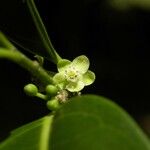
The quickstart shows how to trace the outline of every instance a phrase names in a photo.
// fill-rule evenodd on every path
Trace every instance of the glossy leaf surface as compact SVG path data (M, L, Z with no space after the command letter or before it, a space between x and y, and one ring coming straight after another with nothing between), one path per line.
M67 104L58 111L55 116L52 129L51 141L52 150L57 150L61 149L62 150L95 150L150 150L150 146L148 140L141 130L133 120L127 113L114 103L105 98L98 96L89 95L87 96L82 96L77 98L73 98L71 102Z
M8 137L5 141L0 144L0 150L48 150L49 148L48 142L50 137L50 132L52 120L52 116L47 116L43 118L28 124L15 130L11 133L10 137Z
M126 112L113 102L103 97L91 95L82 96L73 98L66 104L57 111L54 117L48 116L29 124L22 127L12 132L11 136L5 141L0 144L0 150L85 150L83 149L90 150L150 150L150 144L148 139L135 122Z

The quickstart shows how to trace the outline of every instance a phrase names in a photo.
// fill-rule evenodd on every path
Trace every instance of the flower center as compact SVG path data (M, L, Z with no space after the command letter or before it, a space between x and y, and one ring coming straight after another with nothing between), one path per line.
M65 71L65 76L68 81L74 82L78 81L79 77L79 73L74 67L70 67L66 70Z

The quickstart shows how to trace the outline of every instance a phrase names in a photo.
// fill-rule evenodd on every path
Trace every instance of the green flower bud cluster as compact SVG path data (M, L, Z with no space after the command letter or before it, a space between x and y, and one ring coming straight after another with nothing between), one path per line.
M50 98L50 100L48 100L47 105L48 109L53 110L53 111L57 110L60 106L59 100L56 98L55 98L58 92L58 88L56 86L52 85L47 85L45 90L47 95L47 98Z
M65 90L63 90L59 91L59 90L56 86L52 85L47 85L45 89L45 93L44 94L39 92L39 91L38 87L34 84L30 83L31 84L27 84L24 88L24 92L29 96L33 97L37 97L39 98L47 101L47 105L48 109L52 110L53 111L57 110L61 105L61 104L65 103L68 98L68 94L69 95L67 91Z
M29 83L31 84L27 84L24 88L24 92L29 96L36 97L43 99L47 101L47 105L48 109L52 110L53 111L57 110L60 106L60 102L58 98L57 97L57 96L59 92L58 93L58 88L56 86L52 85L47 85L45 90L45 94L39 92L39 91L36 85Z

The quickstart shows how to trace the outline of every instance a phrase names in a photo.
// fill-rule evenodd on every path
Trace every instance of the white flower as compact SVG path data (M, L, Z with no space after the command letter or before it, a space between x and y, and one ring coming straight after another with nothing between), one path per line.
M81 91L84 87L85 86L89 85L93 83L95 79L95 74L91 71L87 70L89 69L89 64L90 64L89 60L86 56L82 55L73 60L72 62L68 60L64 59L58 62L57 66L58 68L58 72L53 78L54 81L58 87L62 89L66 89L71 92L77 92Z

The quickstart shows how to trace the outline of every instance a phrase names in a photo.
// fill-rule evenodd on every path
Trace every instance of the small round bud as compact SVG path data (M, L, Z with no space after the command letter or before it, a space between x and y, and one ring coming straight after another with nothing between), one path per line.
M51 99L53 100L49 100L47 103L47 105L48 109L53 111L57 110L60 106L60 104L58 100L56 99Z
M36 95L38 92L38 88L33 84L28 84L24 87L24 91L27 95L32 96L36 96Z
M55 96L57 94L58 90L58 88L56 86L52 85L47 85L46 87L46 91L47 95L51 96Z

